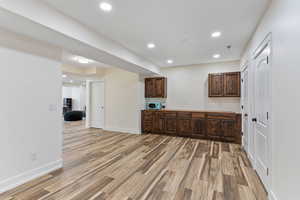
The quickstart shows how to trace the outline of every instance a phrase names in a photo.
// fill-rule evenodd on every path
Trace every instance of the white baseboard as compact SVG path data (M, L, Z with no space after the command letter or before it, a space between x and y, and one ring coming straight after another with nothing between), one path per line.
M0 182L0 193L2 193L12 189L25 183L54 171L63 167L63 161L62 159L57 161L49 163L43 166L23 173L13 177L11 177L5 180Z
M269 194L269 200L279 200L275 195L273 191L270 191Z
M120 128L116 128L106 127L102 130L114 132L126 133L135 134L141 134L141 131L139 130L132 130Z

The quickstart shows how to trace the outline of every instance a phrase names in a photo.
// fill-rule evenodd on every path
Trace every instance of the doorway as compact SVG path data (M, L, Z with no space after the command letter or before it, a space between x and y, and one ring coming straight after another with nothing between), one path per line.
M94 82L90 82L89 87L90 85L89 92L89 102L90 104L88 110L89 108L89 117L90 127L95 128L104 128L104 82L102 81L92 81Z

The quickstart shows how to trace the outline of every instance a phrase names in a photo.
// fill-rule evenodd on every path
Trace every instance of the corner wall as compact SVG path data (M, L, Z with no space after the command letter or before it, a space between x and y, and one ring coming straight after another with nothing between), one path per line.
M111 131L116 131L132 133L138 134L141 133L141 127L140 123L141 119L141 110L143 107L142 103L143 97L142 89L143 83L138 74L114 68L106 69L104 81L105 79L105 129Z
M61 86L62 82L61 77L60 63L44 58L0 47L0 56L1 60L0 75L0 88L1 94L0 103L1 107L0 118L0 156L1 160L0 169L0 193L39 176L61 167L62 165L62 149Z
M299 76L300 72L300 58L299 54L300 32L300 17L299 13L300 7L300 1L294 0L273 0L270 7L249 44L243 58L242 63L250 61L254 51L264 39L268 33L272 33L272 52L271 65L272 87L271 91L272 95L272 113L271 117L272 123L272 133L271 138L272 142L271 146L272 150L272 160L270 168L271 178L270 199L275 200L295 200L299 199L300 158L296 153L300 151L299 144L300 139L299 130L300 94L299 90L300 80Z

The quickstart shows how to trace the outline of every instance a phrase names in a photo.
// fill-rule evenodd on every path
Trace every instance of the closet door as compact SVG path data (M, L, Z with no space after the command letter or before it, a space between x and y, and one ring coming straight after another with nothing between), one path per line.
M269 61L271 49L269 42L268 44L267 42L255 57L255 90L254 95L255 99L254 104L255 112L255 116L252 120L255 125L255 150L256 170L265 186L268 188L268 184L269 158L270 150L269 146L270 128L270 102L271 98L270 93L270 65Z

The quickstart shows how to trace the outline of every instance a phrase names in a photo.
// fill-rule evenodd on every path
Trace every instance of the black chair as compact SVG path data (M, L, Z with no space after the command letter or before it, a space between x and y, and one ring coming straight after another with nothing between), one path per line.
M66 112L64 115L64 120L67 121L78 121L83 120L83 112L81 111L69 111L71 112Z

